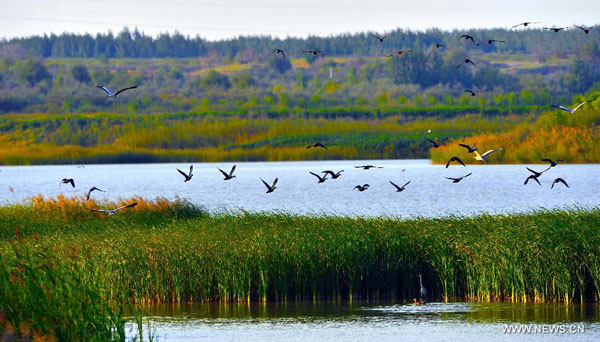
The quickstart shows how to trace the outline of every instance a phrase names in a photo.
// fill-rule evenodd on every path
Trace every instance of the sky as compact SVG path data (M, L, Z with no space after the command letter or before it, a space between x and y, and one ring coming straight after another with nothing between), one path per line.
M64 32L76 33L119 32L123 27L136 28L147 34L156 35L160 33L177 31L185 35L198 36L211 40L225 39L243 35L267 35L280 37L313 35L326 36L339 33L372 31L383 32L398 28L424 30L428 28L455 29L507 27L526 21L541 21L540 26L567 26L575 24L593 25L600 22L600 0L561 1L553 0L496 0L492 1L456 0L396 0L302 0L298 1L272 0L43 0L0 0L0 38L8 38Z

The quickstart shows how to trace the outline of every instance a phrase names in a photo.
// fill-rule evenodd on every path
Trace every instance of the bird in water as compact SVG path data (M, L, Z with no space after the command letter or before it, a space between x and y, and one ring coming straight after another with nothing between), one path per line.
M407 53L412 51L412 49L407 49L409 50L398 50L391 54L386 56L387 57L391 57L395 55L401 56L402 54Z
M321 148L328 149L328 147L319 142L316 142L316 143L306 146L306 149L321 147Z
M379 36L379 35L375 33L371 33L371 36L375 37L380 41L378 42L383 43L384 41L388 36L389 35Z
M474 39L473 36L467 35L468 34L464 34L460 36L458 40L460 41L461 39L470 40L471 40L473 45L475 45L476 44Z
M538 24L541 22L525 22L512 26L512 28L516 28L517 27L522 26L526 27L533 24Z
M469 153L473 153L478 150L475 143L473 146L471 146L467 144L460 144L458 145L467 149Z
M420 306L424 305L424 302L419 300L418 302L416 298L413 298L413 306Z
M358 189L359 192L362 192L368 189L370 186L369 184L365 184L363 185L359 185L355 186L353 190L356 189Z
M411 181L409 181L402 186L399 186L391 181L388 181L396 188L396 192L400 192L404 191L406 187L410 182Z
M426 140L432 144L432 148L438 148L444 144L449 138L450 137L445 137L445 138L438 142L437 142L426 137L425 138Z
M266 194L271 193L276 189L276 185L278 181L278 178L275 179L272 185L270 185L267 183L261 178L260 178L263 183L267 188Z
M361 168L365 170L368 170L372 168L383 168L383 167L371 165L364 165L360 166L355 166L355 168Z
M474 66L475 67L477 67L475 63L470 59L467 58L465 59L455 68L458 69L464 65L462 64L466 64L466 65L470 64Z
M72 187L75 188L75 184L74 179L70 178L63 178L59 184L59 188L62 184L71 184Z
M110 210L96 209L90 209L91 213L92 212L104 213L110 216L114 215L118 212L125 209L134 207L139 203L135 202L131 203L131 204L114 209Z
M498 148L500 149L495 149L489 150L482 154L478 154L480 153L476 151L473 152L475 155L474 159L482 162L487 163L487 156L488 156L492 153L496 152L501 151L504 149L502 148Z
M456 178L450 177L445 177L445 178L450 180L454 183L458 183L464 179L465 178L473 174L471 173L469 173L461 177Z
M139 86L137 85L121 89L114 93L109 89L107 87L99 85L97 85L97 88L102 89L108 95L107 98L112 98L117 99L119 94L123 93L123 92L128 90L137 88Z
M237 177L234 175L233 174L236 168L236 165L234 165L231 169L229 173L226 172L219 168L218 169L223 175L225 177L224 180L230 180Z
M281 49L277 48L277 49L272 50L271 54L275 53L277 54L281 54L284 60L285 58L286 60L285 52Z
M551 186L551 190L555 185L555 184L560 183L564 184L568 189L569 187L569 186L565 180L559 177L560 178L556 178L553 182Z
M576 27L582 30L586 35L590 33L590 29L591 30L595 27L598 25L595 25L588 28L582 27L577 25L573 25Z
M446 168L448 168L453 161L458 163L462 165L463 167L467 167L466 166L462 161L461 159L455 156L454 156L449 160L448 161L446 165Z
M561 162L564 160L559 159L555 161L549 158L545 158L540 160L543 161L550 163L550 166L547 168L549 169L558 165L560 161Z
M422 277L420 273L418 275L420 288L419 291L419 296L420 302L421 300L424 305L427 295L427 289L423 286Z
M327 179L327 174L323 176L321 176L315 173L311 172L308 172L312 175L318 178L318 183L324 183L328 178Z
M322 171L322 173L329 174L331 177L331 179L336 179L340 177L342 172L344 172L344 170L341 170L336 173L330 170L325 170L327 171Z
M179 169L177 169L178 172L185 177L184 183L185 182L187 182L191 180L193 176L193 165L191 165L189 171L189 173L187 174L181 170Z
M565 28L567 27L562 27L558 28L554 27L552 28L548 28L544 27L543 29L548 30L550 30L554 32L555 33L559 32L559 31L567 29Z
M86 200L90 200L91 193L94 191L105 192L105 191L98 188L94 186L94 187L91 188L88 192L86 196Z
M560 105L555 105L551 104L551 107L560 109L561 110L568 112L572 114L576 114L575 113L578 109L590 101L585 101L581 103L573 109L568 108Z

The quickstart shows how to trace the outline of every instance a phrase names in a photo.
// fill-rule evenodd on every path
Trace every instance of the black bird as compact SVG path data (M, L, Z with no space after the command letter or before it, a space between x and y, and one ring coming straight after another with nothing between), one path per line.
M134 207L139 203L135 202L131 203L131 204L114 209L110 210L96 209L90 209L91 212L95 212L104 213L110 216L114 215L119 211L125 209Z
M474 45L479 46L485 43L489 44L487 45L492 45L494 43L506 43L506 41L502 40L489 39L487 40L476 44Z
M315 173L311 172L309 172L309 173L318 178L318 183L324 183L328 178L327 179L327 174L323 176L321 176Z
M477 95L477 93L469 89L465 89L464 92L468 93L473 97Z
M576 25L573 25L576 27L582 30L583 30L586 35L589 34L590 30L594 29L593 28L597 26L597 25L592 26L586 29L586 28Z
M276 189L276 185L278 181L278 178L275 179L272 185L270 185L267 183L261 178L260 178L263 183L267 188L267 192L265 193L271 193Z
M63 178L59 184L59 188L62 184L71 184L72 187L75 188L75 184L74 179L70 178Z
M226 172L219 168L218 169L223 175L225 177L224 180L230 180L237 177L234 175L233 174L236 168L236 165L234 165L231 169L229 173Z
M309 53L315 56L316 56L321 53L325 52L326 51L318 50L304 50L301 52Z
M530 180L534 180L540 185L542 184L539 181L537 176L535 175L531 175L527 177L524 183L524 185L528 185L527 184Z
M191 180L193 176L192 172L193 170L193 165L191 165L189 171L189 173L187 174L181 170L179 169L177 169L178 172L185 177L185 181L183 182L187 182Z
M460 144L458 145L467 149L469 153L472 153L478 150L478 149L475 145L471 146L467 144Z
M560 162L564 161L560 159L559 159L555 161L549 158L541 159L541 161L544 161L550 163L549 169L550 168L557 166L559 163Z
M554 31L556 33L562 30L566 29L566 27L558 28L548 28L544 27L543 29Z
M409 181L402 186L399 186L391 181L388 181L396 188L396 192L400 192L404 191L406 186L411 182Z
M383 168L383 167L371 165L365 165L361 166L355 166L355 168L361 168L365 170L368 170L372 168Z
M395 55L401 56L403 53L407 53L412 51L412 49L407 49L409 50L398 50L391 54L386 56L387 57L391 57Z
M98 85L97 84L97 88L101 89L108 94L108 98L118 98L118 95L123 92L128 90L137 88L139 86L137 85L121 89L114 93L110 90L104 86Z
M306 150L307 149L314 147L317 148L315 147L320 147L326 149L327 149L329 148L319 142L316 142L316 143L306 146Z
M465 34L464 34L460 36L458 40L460 41L462 39L469 40L473 41L472 42L474 46L476 44L473 37L469 35Z
M369 184L365 184L363 185L359 185L355 186L353 190L356 189L358 189L359 192L362 192L368 189L370 186Z
M468 59L464 59L464 61L459 64L456 68L457 69L458 69L464 64L462 63L467 64L471 64L475 67L477 67L475 63L471 60L467 58Z
M444 177L447 179L452 180L453 183L457 183L464 179L465 178L471 175L473 173L469 173L464 176L456 178L448 177Z
M522 23L521 23L517 25L512 26L512 28L517 28L515 27L521 26L528 27L526 26L533 24L537 24L541 22L524 22Z
M435 43L432 47L430 53L429 51L428 57L433 53L434 49L435 47L435 49L439 49L441 47L445 49L451 50L450 49L449 47L448 49L448 47L444 45L439 43Z
M536 178L540 177L546 170L540 172L533 170L528 167L525 168L532 173L535 177Z
M88 192L86 198L89 202L91 194L94 191L106 192L102 190L94 186L94 187L91 188Z
M447 137L440 141L439 143L426 137L424 138L431 143L433 148L438 148L444 144L448 139L450 137Z
M336 179L340 177L342 172L344 172L344 170L341 170L336 173L330 170L322 171L322 173L328 174L331 175L331 179Z
M377 35L379 34L374 34L372 33L371 35L377 38L380 42L381 43L385 42L384 41L384 39L385 39L389 36L387 35L382 36L384 37Z
M556 178L553 182L551 186L551 190L553 188L555 184L559 183L563 183L568 189L569 187L569 186L564 179L563 179L559 177L560 178Z
M275 53L277 54L281 54L283 57L283 59L287 59L286 58L284 51L281 49L276 49L272 50L271 54Z
M450 163L454 161L459 163L460 164L464 167L466 167L466 166L462 161L461 159L455 156L451 157L451 159L447 162L446 167L447 169L450 165Z

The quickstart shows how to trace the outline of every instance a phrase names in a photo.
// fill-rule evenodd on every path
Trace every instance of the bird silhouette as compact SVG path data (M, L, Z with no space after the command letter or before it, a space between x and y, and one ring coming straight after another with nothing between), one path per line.
M450 180L454 183L458 183L468 176L472 175L472 173L469 173L465 175L464 176L455 178L453 177L445 177L445 178Z
M541 159L541 161L544 161L550 163L550 165L548 169L556 166L560 163L558 162L562 162L564 160L559 159L555 161L549 158Z
M477 67L475 63L471 60L467 58L465 59L455 68L458 69L464 64L471 64L475 67Z
M377 35L379 34L371 33L372 36L377 38L381 44L382 42L383 44L384 40L389 36L387 35L381 36Z
M487 163L487 156L495 152L502 151L503 149L504 148L501 148L497 149L489 150L482 154L478 154L480 153L476 151L473 152L475 155L474 159L482 162Z
M474 45L479 46L481 45L484 44L492 45L494 43L506 43L506 41L502 40L489 39L482 42L480 42Z
M532 173L535 177L535 178L539 178L546 170L540 172L533 170L528 167L525 168Z
M114 99L118 98L118 95L128 90L137 88L139 86L137 85L121 89L114 93L106 87L105 86L97 85L96 87L103 90L108 96L106 97L110 98L114 98Z
M369 184L365 184L363 185L359 185L355 186L353 190L356 189L358 189L359 192L362 192L368 189L370 186Z
M318 178L318 183L324 183L328 178L327 179L327 174L323 176L321 176L315 173L311 172L309 172L309 173Z
M407 49L409 50L398 50L391 54L386 56L387 57L391 57L395 55L401 56L403 53L407 53L412 51L412 49Z
M322 173L329 174L331 177L331 179L336 179L340 177L342 172L344 172L344 170L341 170L336 173L330 170L325 170L327 171L322 171Z
M306 149L309 149L315 147L313 148L320 147L326 149L328 149L328 147L319 142L316 142L316 143L306 146Z
M462 92L466 93L470 93L469 94L474 97L475 95L476 97L477 93L469 89L466 89Z
M560 178L556 178L553 182L551 186L551 189L553 189L554 185L558 183L562 183L563 184L568 188L569 188L569 186L565 180L559 177Z
M189 171L189 173L187 174L181 170L179 169L177 169L178 172L185 177L184 183L185 182L187 182L191 180L193 176L193 165L191 165Z
M573 25L576 27L582 30L586 35L590 33L590 29L591 30L595 27L598 25L595 25L588 28L582 27L577 25Z
M562 27L558 28L555 27L551 28L544 27L543 29L548 30L550 30L554 32L555 33L556 33L562 30L566 29L566 27Z
M75 184L74 179L70 178L63 178L59 184L59 188L62 184L71 184L72 187L75 188Z
M538 24L541 22L525 22L512 26L512 28L516 28L517 27L522 26L526 27L533 24Z
M476 44L474 39L473 36L467 35L468 34L464 34L460 36L458 40L460 41L461 39L470 40L471 40L473 45L475 45Z
M229 173L226 172L219 168L218 169L223 175L224 176L224 180L230 180L237 177L234 175L233 174L236 168L236 165L234 165L231 169Z
M460 144L458 145L467 149L469 153L473 153L479 149L475 146L477 144L475 144L472 146L471 146L467 144Z
M114 209L110 210L98 209L90 209L91 213L92 212L104 213L110 216L114 215L118 212L124 209L135 207L138 203L136 202L131 203L131 204Z
M588 101L586 100L578 105L573 109L568 108L560 105L556 105L552 104L550 106L554 108L557 108L564 111L568 112L572 114L576 114L575 113L578 109L584 105L590 101Z
M453 161L458 163L462 165L463 167L467 167L466 166L462 161L461 159L455 156L454 156L449 160L448 161L446 165L446 168L448 168Z
M396 189L396 192L400 192L404 191L406 186L410 183L410 181L406 182L403 186L399 186L391 181L388 182L393 185Z
M326 51L318 50L304 50L301 52L309 53L315 56L316 56L321 53L325 52Z
M432 148L438 148L444 144L449 138L450 137L445 137L445 138L438 142L437 142L426 137L424 138L432 144Z
M383 167L371 165L364 165L360 166L355 166L355 168L361 168L365 170L368 170L372 168L383 168Z
M260 178L262 182L267 188L266 194L271 193L276 189L276 185L278 181L278 178L275 179L272 185L270 185L267 183L261 178Z
M281 54L284 60L285 58L286 60L285 52L281 49L277 48L277 49L272 50L271 54L275 53L277 54Z
M435 43L430 50L428 57L436 50L438 50L440 47L445 49L450 50L450 48L449 48L443 44L437 43Z
M538 179L539 178L534 175L531 175L527 177L524 183L524 185L527 185L530 180L535 180L540 186L541 184Z
M94 191L105 192L105 191L98 188L94 186L94 187L91 188L88 192L86 196L86 200L90 200L91 193Z

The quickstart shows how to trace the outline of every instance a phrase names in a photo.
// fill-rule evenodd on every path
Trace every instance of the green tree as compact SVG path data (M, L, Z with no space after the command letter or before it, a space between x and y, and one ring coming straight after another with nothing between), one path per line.
M19 65L18 71L20 80L27 82L31 87L38 83L45 80L51 80L52 76L41 62L31 59L27 59Z
M90 74L89 71L85 65L81 64L77 64L71 68L71 74L73 78L77 81L81 83L90 83L92 79Z
M220 90L225 90L229 89L231 85L229 80L227 76L219 73L214 70L210 70L206 76L201 81L202 85L205 89Z
M569 89L574 92L584 93L588 89L597 81L599 80L599 74L592 66L592 65L579 59L578 59L573 62L569 68L568 76L567 74L566 79L566 84Z
M277 55L273 54L267 60L266 64L266 68L269 70L273 70L281 74L282 74L291 69L292 69L292 66L289 60L286 57L285 59Z
M256 84L256 82L249 73L238 73L233 76L231 81L234 88L243 89L249 88L250 87Z

